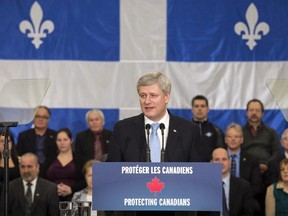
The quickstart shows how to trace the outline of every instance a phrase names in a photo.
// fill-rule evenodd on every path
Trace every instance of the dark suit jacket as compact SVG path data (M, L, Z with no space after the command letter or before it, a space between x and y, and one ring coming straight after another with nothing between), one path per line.
M140 115L119 121L115 124L110 143L110 147L107 161L114 162L146 162L146 143L145 132L144 115L140 113ZM198 162L206 160L203 148L201 144L201 138L198 126L192 122L175 116L169 113L170 114L169 131L165 152L165 162Z
M30 129L25 131L24 131L19 134L18 140L16 148L17 148L17 152L19 155L20 156L28 152L36 153L36 134L34 129ZM54 157L57 153L56 136L56 131L50 129L46 129L48 130L45 133L45 154L46 158L47 158L54 155Z
M90 131L92 130L88 129L86 130L81 132L77 134L76 138L75 147L75 152L85 157L87 160L94 159L94 145L95 135ZM102 135L102 141L101 139L104 148L104 152L107 153L109 149L109 144L112 133L110 130L104 129L103 128Z
M39 177L38 178L35 190L33 204L32 202L31 216L58 216L58 201L57 188L55 184L48 181ZM17 178L9 183L9 190L8 213L9 216L17 216L24 215L25 210L24 205L24 188L22 178ZM3 203L3 201L0 202Z
M230 180L229 201L229 215L232 216L253 216L253 201L251 187L249 183L246 180L232 176L230 176ZM200 212L196 215L201 216L218 216L221 214L218 212Z
M281 160L285 159L285 154L283 153L284 154L279 154L275 159L271 160L268 164L268 169L264 176L265 180L265 185L268 186L278 181L280 176L280 169L279 167Z
M240 156L240 177L248 181L251 185L253 193L253 195L259 194L264 188L262 178L259 167L259 163L258 160L251 156L246 154L241 151Z

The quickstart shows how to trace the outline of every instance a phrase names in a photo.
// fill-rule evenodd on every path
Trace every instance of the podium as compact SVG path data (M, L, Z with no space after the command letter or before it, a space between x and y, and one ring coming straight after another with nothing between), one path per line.
M222 163L174 163L170 162L158 163L104 162L106 163L93 163L93 191L92 210L118 211L222 211Z

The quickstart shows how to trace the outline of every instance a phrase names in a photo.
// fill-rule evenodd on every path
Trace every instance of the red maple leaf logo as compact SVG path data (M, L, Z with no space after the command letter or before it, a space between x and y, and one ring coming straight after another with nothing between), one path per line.
M161 182L160 181L157 177L154 177L151 182L147 182L147 188L151 191L149 192L153 192L155 197L157 194L158 193L162 191L160 190L163 190L165 186L165 183Z

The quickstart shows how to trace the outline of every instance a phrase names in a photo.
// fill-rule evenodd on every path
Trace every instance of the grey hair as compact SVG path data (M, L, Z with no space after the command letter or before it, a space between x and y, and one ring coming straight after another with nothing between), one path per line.
M162 73L160 72L151 72L149 73L148 73L139 78L137 84L137 91L139 94L139 90L141 86L149 86L155 84L159 84L160 87L164 94L170 93L171 91L171 83L168 77Z
M230 126L229 124L227 128L226 127L225 135L227 135L228 130L232 128L233 128L238 131L241 135L242 136L243 136L243 132L242 127L238 124L233 122L232 124L231 122Z
M95 113L99 114L103 121L104 123L105 121L105 117L102 111L98 109L91 109L93 110L89 110L86 114L85 117L87 125L88 123L88 119L90 114Z
M33 157L35 162L35 164L39 164L38 160L38 156L35 154L31 152L28 152L24 154L20 157L20 162L21 164L21 159L24 157Z

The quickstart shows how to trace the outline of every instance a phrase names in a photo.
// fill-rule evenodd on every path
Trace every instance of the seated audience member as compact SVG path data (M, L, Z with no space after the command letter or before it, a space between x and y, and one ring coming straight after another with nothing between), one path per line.
M57 189L55 184L49 181L38 176L39 172L39 166L38 159L36 155L32 153L26 153L21 156L20 162L20 173L21 177L15 179L9 183L8 215L11 216L18 216L22 215L27 216L58 216L59 213L58 208L58 202ZM3 211L3 198L1 201L2 206L1 211Z
M13 136L12 135L12 134L8 132L7 134L8 136L8 146L10 153L8 162L9 166L8 168L9 170L9 181L10 181L16 178L20 177L19 166L19 159L17 154ZM4 166L4 159L3 154L4 148L5 138L2 134L2 131L0 131L0 174L0 180L1 186L4 182L4 171L5 173Z
M286 158L281 161L279 166L280 170L280 179L279 181L272 184L267 188L266 197L265 204L266 202L265 209L265 215L268 216L287 216L288 214L288 159Z
M76 139L75 147L75 151L85 157L87 160L92 159L103 161L106 161L110 138L112 134L112 132L111 131L104 128L105 120L104 113L100 110L91 110L86 113L86 121L89 127L90 128L77 134Z
M210 161L211 157L211 154L214 149L218 147L224 147L224 140L222 131L215 125L210 122L209 123L208 117L209 107L208 100L205 96L201 95L197 95L192 99L191 106L192 104L193 122L195 123L199 126L202 140L202 145L203 143L207 155L205 160Z
M35 153L38 157L39 163L42 164L44 163L46 158L50 156L55 156L57 153L57 148L55 140L56 131L48 128L51 112L49 108L45 106L39 106L34 119L34 128L24 131L19 134L17 145L17 151L20 156L28 152Z
M229 158L228 153L224 148L217 148L212 152L212 156L211 163L222 163L222 177L224 193L223 196L226 199L223 199L223 210L220 214L223 216L245 216L243 215L252 216L253 214L253 200L252 196L251 187L249 183L245 180L231 175L229 169L230 171L230 167L231 161ZM200 212L196 215L201 216L213 216L219 215L219 212Z
M73 152L72 147L73 140L72 139L72 134L70 130L66 128L63 128L58 131L56 135L56 143L58 148L58 152L59 152L57 156L47 158L43 168L43 172L42 176L51 181L57 184L58 194L60 201L71 201L74 192L83 189L86 185L84 177L82 173L82 168L86 160L79 155L75 152Z
M282 160L286 158L288 158L288 129L286 129L282 134L281 139L281 143L284 151L282 152L284 153L277 155L279 156L273 159L274 160L269 161L268 168L268 170L266 174L266 185L269 185L279 180L280 170L279 165Z
M87 185L87 187L75 193L74 194L72 199L74 211L74 215L77 216L78 216L78 211L77 206L78 202L88 201L92 202L92 179L92 166L93 162L99 162L101 161L94 160L90 160L86 162L83 168L83 174L84 174ZM107 214L103 211L101 211L91 210L91 216L104 216Z

